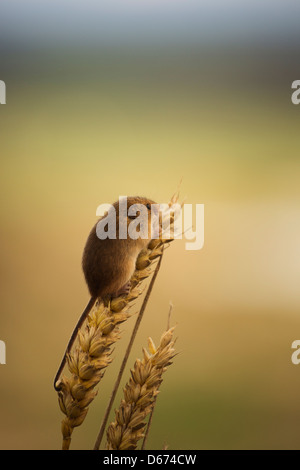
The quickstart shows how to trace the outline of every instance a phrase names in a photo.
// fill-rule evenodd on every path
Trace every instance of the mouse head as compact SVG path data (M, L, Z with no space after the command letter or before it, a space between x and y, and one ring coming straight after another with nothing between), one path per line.
M156 213L158 213L156 203L152 200L144 197L133 196L121 198L115 203L113 205L116 211L117 223L117 228L122 231L122 227L130 239L136 240L139 239L150 240L154 229L151 232L151 227L154 227L153 222ZM125 220L126 222L126 228L125 225Z

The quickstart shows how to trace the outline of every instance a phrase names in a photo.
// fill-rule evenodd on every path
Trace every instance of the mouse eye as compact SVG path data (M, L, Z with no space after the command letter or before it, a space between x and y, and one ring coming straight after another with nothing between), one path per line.
M148 210L151 210L151 204L147 203L146 206Z
M132 220L136 219L139 215L140 217L140 213L141 213L138 209L135 214L131 215L128 214L128 218Z

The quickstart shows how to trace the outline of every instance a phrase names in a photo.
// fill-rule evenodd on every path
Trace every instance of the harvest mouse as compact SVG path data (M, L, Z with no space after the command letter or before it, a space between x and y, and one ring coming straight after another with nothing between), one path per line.
M142 204L147 212L147 219L146 236L143 238L139 237L134 239L127 235L125 239L119 236L119 230L121 222L120 213L120 200L114 203L111 209L112 213L115 217L115 229L114 238L106 238L100 239L98 235L97 228L99 221L93 227L88 237L83 253L82 262L82 266L85 278L91 297L86 307L80 317L69 341L66 351L54 380L54 388L59 391L59 385L57 382L66 363L66 358L72 347L77 335L78 330L82 325L97 299L99 298L103 299L107 297L113 298L129 292L130 284L130 280L135 270L137 257L142 250L147 247L151 239L151 205L156 203L153 201L143 197L128 197L126 211L126 232L131 222L139 215L139 211L129 211L130 206L137 207ZM103 216L102 221L107 217Z

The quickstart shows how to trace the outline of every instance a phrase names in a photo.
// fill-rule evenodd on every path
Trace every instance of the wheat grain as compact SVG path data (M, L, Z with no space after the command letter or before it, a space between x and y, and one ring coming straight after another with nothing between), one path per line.
M121 402L119 407L115 412L115 421L110 424L107 430L107 435L106 450L135 450L139 440L143 438L146 424L146 419L153 409L162 381L162 375L170 364L175 354L173 335L174 327L166 331L161 338L159 346L156 348L151 337L148 341L148 351L143 348L143 360L137 359L131 372L131 376L124 389L124 397Z

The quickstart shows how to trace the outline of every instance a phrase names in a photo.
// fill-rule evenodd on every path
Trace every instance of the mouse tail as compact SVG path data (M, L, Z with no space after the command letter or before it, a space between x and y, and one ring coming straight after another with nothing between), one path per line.
M87 316L96 302L97 298L96 296L92 296L80 317L74 329L69 341L65 352L62 360L55 377L54 382L54 389L59 392L60 387L58 381L65 366L67 359L67 355L69 354L75 340L77 336L78 331L81 327Z

